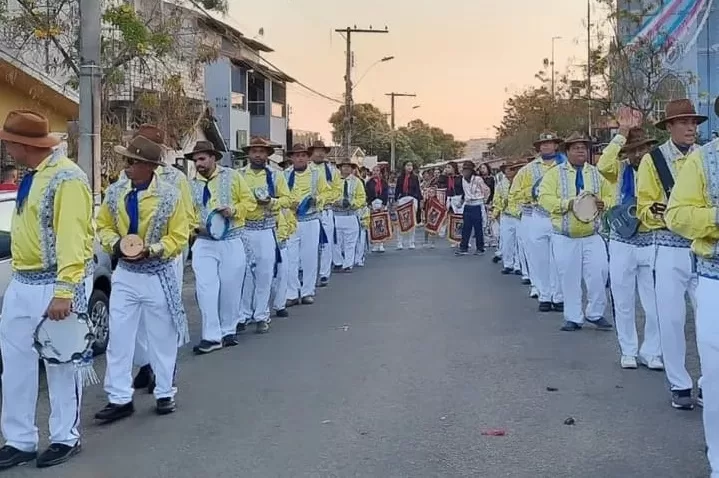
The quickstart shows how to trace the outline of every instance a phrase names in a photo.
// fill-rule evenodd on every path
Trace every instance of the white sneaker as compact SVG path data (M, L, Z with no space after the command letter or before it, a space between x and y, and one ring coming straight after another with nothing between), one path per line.
M403 250L403 248L404 248L402 243L399 243L397 246L397 250Z
M380 244L377 250L377 252L385 252L385 249L383 244Z
M533 286L530 290L530 297L535 299L539 297L539 294L537 289Z
M409 249L411 250L416 249L416 247L415 243L410 243L409 245Z
M646 357L640 356L638 361L644 366L651 370L661 371L664 370L664 365L661 357L654 356L650 357Z
M621 355L620 365L622 369L636 369L637 367L637 362L636 357L633 356Z

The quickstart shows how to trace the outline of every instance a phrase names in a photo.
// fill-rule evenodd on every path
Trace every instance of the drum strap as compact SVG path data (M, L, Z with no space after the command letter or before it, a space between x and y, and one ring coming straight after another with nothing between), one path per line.
M674 178L667 164L667 161L659 148L656 148L650 152L650 156L653 162L655 169L656 170L668 201L671 191L674 185Z

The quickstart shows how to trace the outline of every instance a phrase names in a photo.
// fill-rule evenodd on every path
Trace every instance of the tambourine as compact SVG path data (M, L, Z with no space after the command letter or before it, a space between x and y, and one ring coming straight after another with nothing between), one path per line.
M258 202L267 202L270 198L269 192L267 187L265 186L261 186L263 187L258 187L253 189L253 193L255 198Z
M597 206L597 198L593 193L583 192L573 201L572 211L577 220L584 223L590 223L594 221L600 213Z
M96 338L88 314L71 313L66 319L57 321L45 317L35 329L33 346L41 358L52 364L80 363L91 351L92 346Z
M223 240L227 235L230 229L230 220L221 214L217 208L208 214L205 227L209 237L214 240Z
M121 239L119 245L120 251L125 257L129 258L133 258L139 256L143 251L145 247L144 240L139 236L135 234L128 234Z

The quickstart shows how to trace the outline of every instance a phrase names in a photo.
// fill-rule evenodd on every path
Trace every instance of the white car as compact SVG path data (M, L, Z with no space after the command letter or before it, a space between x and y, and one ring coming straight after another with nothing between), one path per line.
M103 251L100 245L96 241L93 259L95 263L94 283L89 305L89 314L94 325L97 339L93 347L95 354L103 354L107 346L109 331L109 298L111 290L112 261L109 255ZM0 305L12 276L11 263L11 242L10 235L12 216L15 210L16 192L0 192Z

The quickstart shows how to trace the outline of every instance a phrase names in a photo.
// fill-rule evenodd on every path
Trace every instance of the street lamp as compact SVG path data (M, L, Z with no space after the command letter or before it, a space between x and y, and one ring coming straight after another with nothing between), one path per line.
M416 109L420 108L422 106L420 105L416 105L412 107L413 110Z
M551 88L552 100L556 99L555 98L555 41L561 39L561 36L555 36L550 40L552 41L551 58Z
M382 63L390 61L394 59L396 57L392 56L386 56L378 60L368 67L367 69L360 78L354 85L352 89L356 88L358 85L364 78L369 72L370 70L380 63Z

